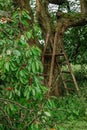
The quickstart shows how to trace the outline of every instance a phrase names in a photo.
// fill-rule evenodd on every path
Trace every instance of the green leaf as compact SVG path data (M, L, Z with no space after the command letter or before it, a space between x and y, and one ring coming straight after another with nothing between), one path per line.
M64 130L66 129L61 126L59 126L59 130Z
M32 95L35 97L36 94L34 93L36 93L34 87L32 90Z
M31 69L31 65L29 64L27 69L28 69L29 74L30 73L32 68Z
M22 34L19 40L19 44L23 46L23 47L27 47L27 43L25 39L25 36L23 35Z
M16 10L13 15L14 16L12 17L17 19L19 16L18 12Z
M45 111L44 113L46 116L51 117L51 114L49 112Z
M20 80L22 84L27 84L28 82L28 80L23 77L20 76Z
M26 37L29 39L32 38L33 34L32 36L32 30L31 30L26 33Z
M36 71L35 62L32 62L32 72L35 73L36 73Z
M24 70L21 70L19 73L20 76L24 77L25 75Z
M10 103L10 106L9 106L11 110L12 111L16 110L15 109L14 105Z
M29 13L27 10L23 10L22 13L23 16L28 19L31 20L31 16L30 18Z
M15 92L20 98L20 90L17 90L15 87Z
M15 50L14 49L13 54L19 57L20 55L21 57L21 52L19 50Z
M16 71L18 67L16 66L14 62L11 62L10 67L12 71Z
M39 65L37 61L35 63L36 70L39 71Z
M6 62L4 66L7 71L9 71L10 62Z
M25 26L29 26L28 20L27 22L24 18L21 18L21 23Z
M0 68L2 68L4 63L3 60L0 60Z

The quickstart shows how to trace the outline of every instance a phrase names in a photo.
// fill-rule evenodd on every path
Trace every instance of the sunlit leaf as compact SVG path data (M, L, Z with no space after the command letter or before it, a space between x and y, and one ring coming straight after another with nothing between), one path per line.
M7 71L9 71L9 69L10 63L8 62L6 62L4 66Z

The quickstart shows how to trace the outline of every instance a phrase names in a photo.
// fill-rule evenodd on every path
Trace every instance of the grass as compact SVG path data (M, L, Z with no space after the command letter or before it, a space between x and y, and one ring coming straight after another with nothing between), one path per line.
M71 122L72 121L69 121L65 122L62 126L63 126L64 130L87 130L87 121L81 120L83 121L75 120ZM61 129L60 128L60 130L61 130Z
M67 119L63 122L62 123L59 127L59 130L87 130L87 65L82 65L84 66L78 65L72 65L72 68L74 72L77 82L81 92L81 98L80 96L81 106L82 108L82 104L85 109L83 110L85 110L81 116L79 114L79 118L72 120L74 119L69 120ZM66 78L68 78L67 76ZM85 115L84 113L85 111ZM73 113L73 110L72 111Z

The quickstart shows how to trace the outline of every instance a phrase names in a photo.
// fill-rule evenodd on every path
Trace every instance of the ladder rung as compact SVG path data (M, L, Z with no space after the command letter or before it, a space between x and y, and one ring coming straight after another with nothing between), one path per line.
M46 66L50 66L50 64L43 64Z
M65 62L59 61L60 62L56 62L60 65L67 65L67 64L66 60Z
M46 52L45 56L52 56L52 53L48 53L48 55Z
M64 56L64 53L60 53L60 55L58 52L57 56Z
M45 74L44 72L43 76L47 77L48 75L49 74Z
M58 54L60 53L56 53L55 56L64 56L64 54L62 53ZM45 54L45 56L52 56L52 53L48 53L50 54Z
M70 71L61 71L61 73L71 74L70 73Z
M68 79L62 81L66 82L74 82L72 80Z
M75 91L75 89L73 88L69 88L68 86L68 90L71 91Z
M72 88L68 88L69 93L72 93L76 91L76 90Z

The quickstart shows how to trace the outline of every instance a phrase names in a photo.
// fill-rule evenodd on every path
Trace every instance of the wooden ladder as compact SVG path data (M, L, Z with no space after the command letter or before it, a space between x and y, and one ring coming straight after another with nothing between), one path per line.
M62 43L60 41L59 46L61 50L63 55L62 55L65 59L65 65L67 66L68 70L69 71L63 71L62 68L58 62L58 66L60 69L60 75L62 79L62 81L66 90L67 94L68 95L69 95L68 86L67 88L67 83L68 81L73 83L79 95L80 93L80 91L75 77L70 63L66 53L64 49L64 47ZM65 73L69 75L70 77L70 74L72 79L70 80L71 79L65 80L63 73ZM62 64L63 64L63 63L62 62Z
M60 56L64 58L65 60L65 62L68 68L68 71L65 71L61 68L64 68L62 66L63 62L62 64L60 60L60 62L57 62L58 69L60 70L60 74L59 73L58 76L61 75L60 76L62 80L62 82L66 91L67 95L69 95L69 89L67 83L67 81L70 81L68 80L65 80L64 73L69 74L69 77L71 75L72 80L71 80L75 87L79 95L80 93L79 88L75 77L70 63L69 64L69 60L65 51L64 48L63 44L60 42L59 44L58 42L59 48L61 51L60 55L57 51L56 53L56 49L57 37L58 39L57 34L58 34L56 31L55 35L54 40L52 53L50 53L46 54L46 50L48 45L49 36L51 35L47 34L46 42L43 50L42 57L42 61L45 66L44 60L45 56L50 56L51 57L50 70L48 78L48 86L50 90L51 87L53 82L52 78L53 80L53 76L54 64L57 56L61 57ZM48 76L46 74L43 76ZM46 65L48 65L47 63Z

